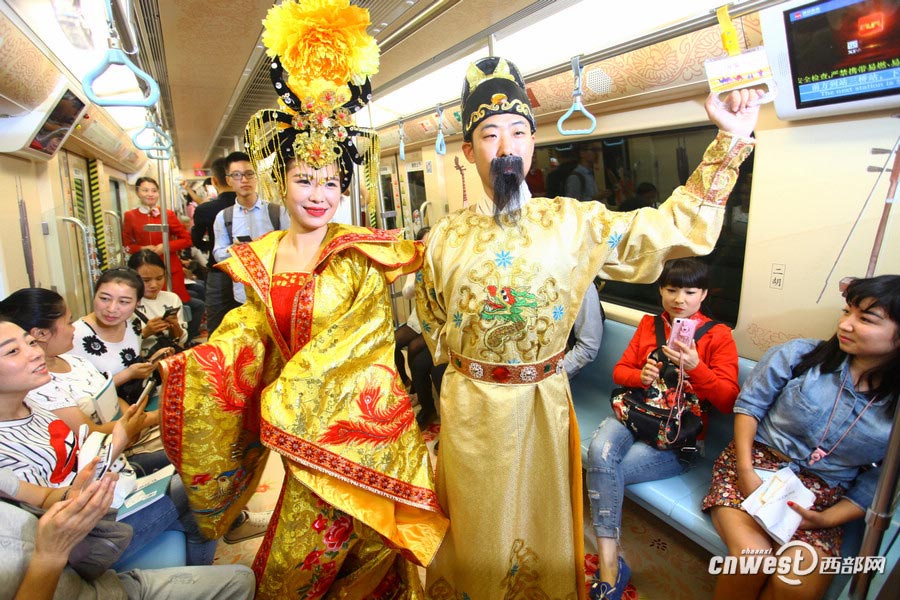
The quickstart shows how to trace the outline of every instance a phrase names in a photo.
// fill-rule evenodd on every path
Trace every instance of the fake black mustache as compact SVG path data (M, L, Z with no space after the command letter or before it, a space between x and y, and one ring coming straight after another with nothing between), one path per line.
M524 179L524 163L521 157L511 155L494 158L491 162L490 173L493 189L493 199L495 207L494 220L500 225L500 216L506 207L518 204L520 187ZM518 216L518 209L507 214L516 222Z

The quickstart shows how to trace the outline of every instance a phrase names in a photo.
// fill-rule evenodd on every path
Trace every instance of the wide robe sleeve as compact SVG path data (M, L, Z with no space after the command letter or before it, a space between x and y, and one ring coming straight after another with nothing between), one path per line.
M289 474L331 505L369 525L420 565L429 563L449 526L435 495L430 462L406 394L401 387L393 365L393 336L389 284L395 277L417 268L421 262L421 245L397 239L397 234L333 225L324 243L314 272L293 274L298 292L292 310L290 335L280 329L272 311L271 273L277 243L285 233L276 231L252 243L238 247L233 257L221 265L235 280L248 284L248 304L229 313L209 344L217 347L235 340L230 356L238 358L242 339L254 343L253 358L260 371L246 389L255 399L246 403L257 408L258 439L263 446L285 456ZM182 451L182 465L188 452Z
M590 277L597 275L605 279L637 283L650 283L657 280L666 260L707 254L714 249L723 223L725 204L739 174L739 167L752 150L753 144L742 138L735 139L729 134L720 132L706 150L700 164L684 185L679 187L658 209L642 208L635 211L621 213L610 211L599 202L578 203L579 209L585 213L588 222L582 231L573 232L586 242L582 249L588 257Z
M261 301L253 296L243 305L229 312L210 342L178 354L162 362L163 388L160 396L162 436L167 455L182 478L189 501L201 530L211 540L223 535L254 493L265 464L267 451L260 442L259 400L263 388L277 377L284 361L274 345Z

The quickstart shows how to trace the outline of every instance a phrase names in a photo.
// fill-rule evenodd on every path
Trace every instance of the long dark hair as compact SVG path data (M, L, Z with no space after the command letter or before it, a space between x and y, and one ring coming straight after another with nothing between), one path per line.
M142 300L144 293L144 284L137 272L130 268L126 267L116 267L104 271L98 279L94 287L94 295L96 295L101 286L107 283L115 282L122 283L134 289L137 293L137 301Z
M128 267L136 271L140 266L147 265L155 266L161 268L165 274L166 268L165 263L159 255L152 251L145 248L134 254L128 259Z
M66 314L66 304L64 298L56 292L41 288L24 288L14 292L0 303L0 314L5 317L7 321L14 323L29 333L33 328L53 330L56 321Z
M884 275L867 279L857 279L850 283L844 295L848 306L859 307L862 302L873 301L867 308L881 307L897 327L897 339L900 340L900 275ZM900 392L900 346L898 346L882 364L861 374L860 380L865 379L871 392L881 398L888 398L893 412ZM848 354L840 349L837 332L830 339L821 342L811 351L802 357L801 361L793 370L793 377L798 377L815 366L819 366L821 372L834 372L840 369Z

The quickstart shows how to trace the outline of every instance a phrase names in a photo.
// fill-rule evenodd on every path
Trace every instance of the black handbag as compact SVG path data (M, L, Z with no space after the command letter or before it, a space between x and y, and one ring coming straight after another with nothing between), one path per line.
M663 363L659 378L648 388L617 387L613 390L610 401L615 415L638 439L660 450L674 450L687 451L696 449L696 440L703 427L701 402L695 394L684 390L684 370L672 364L660 348L666 341L663 319L658 315L655 319L655 329L658 347L651 355L656 360ZM709 321L697 329L694 336L695 342L719 322Z

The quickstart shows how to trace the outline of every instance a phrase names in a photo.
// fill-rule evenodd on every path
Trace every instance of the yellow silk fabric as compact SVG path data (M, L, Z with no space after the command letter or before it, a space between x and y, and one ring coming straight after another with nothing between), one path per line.
M248 301L228 314L208 343L181 354L164 364L163 429L168 453L181 474L203 532L214 537L222 535L256 487L266 448L274 450L286 458L288 478L384 537L406 557L424 565L431 561L448 526L437 502L429 459L405 392L399 385L393 362L394 341L388 283L401 274L415 270L421 264L421 246L398 238L397 233L331 224L313 272L275 276L274 283L296 290L291 307L291 334L285 339L273 312L273 268L277 246L285 232L275 232L240 248L221 266L236 280L248 285ZM292 561L275 555L290 549L274 544L270 560L287 565ZM288 577L272 570L271 564L264 569L266 579ZM293 509L282 506L282 515Z
M445 218L432 229L417 295L418 316L436 363L448 361L448 350L478 362L524 364L541 362L563 349L584 295L594 277L637 282L655 281L666 259L709 253L715 245L723 220L724 203L737 178L737 168L750 151L750 146L720 133L689 181L659 208L623 213L609 211L600 203L560 199L532 198L525 203L516 226L505 215L503 228L491 216L464 209ZM451 360L441 388L441 438L437 470L438 494L451 519L451 528L428 573L427 594L436 600L468 598L483 600L506 598L583 598L581 459L578 434L566 374L556 374L534 384L506 385L481 381L477 366L461 374Z

